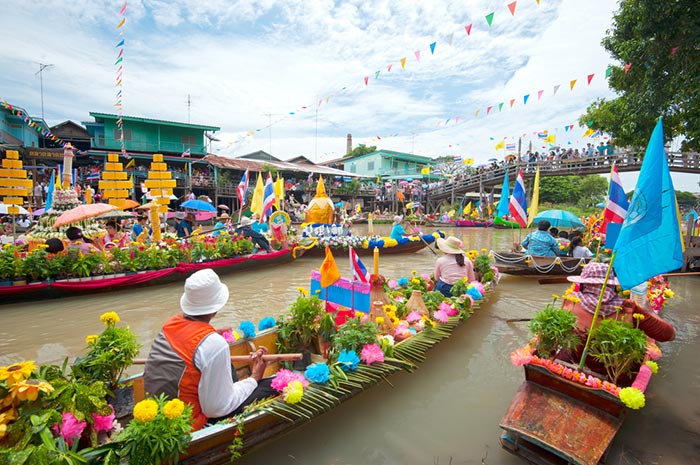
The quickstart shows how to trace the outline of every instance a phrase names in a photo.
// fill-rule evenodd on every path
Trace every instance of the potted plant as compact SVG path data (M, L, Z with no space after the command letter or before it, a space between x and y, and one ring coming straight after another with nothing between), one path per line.
M377 343L377 336L379 329L376 323L367 319L363 322L361 318L355 317L348 320L338 328L338 332L334 335L330 354L328 358L334 358L344 350L349 351L354 351L359 354L365 345L370 344Z
M32 251L26 254L26 255L22 261L22 271L24 276L28 278L30 282L48 279L51 275L51 271L49 265L49 254L45 251L43 247L37 247Z
M326 316L324 304L317 296L307 296L305 290L300 288L300 294L296 301L292 303L287 313L279 318L277 322L279 329L278 343L280 351L284 353L295 352L305 352L321 353L320 339L322 324Z
M537 313L529 324L529 328L532 332L536 341L535 347L539 357L553 359L557 352L562 349L567 350L573 349L579 345L581 341L579 336L575 331L576 327L576 316L569 311L562 308L555 307L556 297L553 302L547 305L545 309Z
M645 357L647 338L646 334L629 323L612 319L604 319L596 324L592 332L589 353L593 358L604 366L609 380L617 385L621 379L630 379L634 368L639 367Z
M87 353L76 360L72 368L73 375L76 379L86 381L102 381L114 395L112 402L118 419L131 411L129 403L133 403L133 391L127 387L122 387L119 383L126 368L131 365L133 359L138 353L141 347L135 334L127 327L116 326L120 319L116 312L106 312L99 317L105 326L101 334L87 336L86 341L88 348ZM128 398L131 391L131 399Z
M21 271L21 260L15 246L8 245L0 248L0 281L3 281L6 285L10 285L16 279L18 270L19 268Z

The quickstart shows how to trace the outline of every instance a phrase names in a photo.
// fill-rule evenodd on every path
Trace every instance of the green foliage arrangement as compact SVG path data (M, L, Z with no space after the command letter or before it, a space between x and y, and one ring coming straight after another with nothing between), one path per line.
M22 276L22 265L18 247L13 245L7 245L0 248L0 279L5 280L12 280Z
M331 354L338 355L344 349L349 351L352 350L359 354L365 345L377 342L378 327L374 322L370 321L363 322L358 317L349 319L342 325L338 328L338 332L333 339Z
M292 303L287 313L283 315L278 319L277 324L279 328L279 334L278 341L283 341L279 347L280 351L285 352L293 352L301 350L313 350L313 345L319 336L321 331L321 325L326 314L323 302L316 296L306 296L306 289L300 288L300 294L296 301Z
M629 375L633 367L639 365L643 360L645 354L646 336L644 332L634 327L629 323L610 318L599 321L592 332L589 353L592 357L604 365L608 376L611 382L617 383L620 378Z
M545 309L537 313L529 324L529 328L537 339L536 348L539 356L543 358L553 358L560 349L567 350L573 349L580 344L580 336L573 331L576 329L576 316L571 312L562 308L555 308L553 304L548 304Z
M141 347L137 340L136 335L127 327L118 327L117 323L121 320L116 312L105 312L100 318L106 327L101 334L87 337L88 350L85 356L77 359L72 368L73 374L76 379L86 382L93 381L103 381L108 388L112 390L116 389L125 369L131 364L133 359L138 353Z

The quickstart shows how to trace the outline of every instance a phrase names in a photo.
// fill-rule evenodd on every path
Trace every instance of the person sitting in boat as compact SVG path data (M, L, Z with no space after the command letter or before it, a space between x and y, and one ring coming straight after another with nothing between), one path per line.
M217 222L214 226L214 228L211 233L212 236L217 237L221 235L221 233L228 230L231 224L230 218L227 213L222 213Z
M92 252L96 252L97 250L92 240L84 237L81 229L74 226L70 226L66 231L66 237L71 241L68 245L68 249L78 249L84 254L88 254Z
M640 306L634 300L624 299L618 295L615 287L620 284L611 269L602 298L598 319L617 318L634 325L644 332L647 336L659 342L672 341L675 337L675 331L673 327L658 316L648 304ZM606 263L592 262L585 266L580 276L567 276L568 281L578 283L578 290L571 295L579 301L565 300L563 308L572 312L577 318L577 329L581 336L582 344L570 353L559 354L560 359L574 363L579 363L581 358L585 341L590 328L605 278L608 266ZM586 364L590 369L603 374L605 369L591 357L587 357ZM632 316L640 313L644 318L636 319Z
M437 238L437 248L445 254L438 258L435 265L434 274L434 278L436 282L435 289L447 297L452 297L451 289L455 283L461 279L466 278L471 282L475 280L473 263L465 256L465 252L462 248L462 241L452 235L446 238Z
M124 233L120 231L116 221L108 221L105 226L107 233L104 238L105 247L119 246L120 247L124 245L125 238L127 237Z
M243 216L239 225L235 232L242 236L249 238L254 244L257 250L264 249L267 253L271 253L271 247L269 242L266 237L262 234L252 229L253 222L250 218Z
M188 237L192 235L192 230L189 224L185 220L185 214L182 212L175 212L173 216L174 221L173 227L178 238L184 238Z
M522 243L528 254L534 256L555 257L560 255L559 243L557 241L548 231L551 225L549 221L545 220L540 220L537 225L538 229L528 234Z
M593 257L593 253L586 247L582 245L582 238L579 236L575 236L571 241L569 245L568 252L568 256L575 258L589 258Z
M403 215L397 215L394 217L393 226L390 235L391 238L397 240L397 241L405 236L406 232L401 224L403 220Z
M268 352L265 347L260 346L250 354L252 365L250 377L239 382L231 365L229 343L210 323L229 300L229 289L212 269L207 268L196 272L186 280L180 303L182 313L167 320L154 340L149 353L144 373L145 390L151 397L165 393L170 398L177 398L193 406L193 430L198 430L206 425L229 417L238 413L255 400L276 395L276 391L270 387L270 378L263 379L266 364L261 357Z
M138 241L141 235L144 231L148 230L148 220L147 216L139 216L137 221L132 227L130 235L130 239L133 241Z
M261 234L267 233L269 229L266 222L260 222L260 215L257 213L253 213L251 217L252 221L250 226L252 230Z

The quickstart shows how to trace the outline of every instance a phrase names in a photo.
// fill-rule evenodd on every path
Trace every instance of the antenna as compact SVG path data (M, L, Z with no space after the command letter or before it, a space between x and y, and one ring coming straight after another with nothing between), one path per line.
M40 78L41 100L41 109L42 121L44 118L44 110L43 87L43 71L54 65L50 64L38 63L39 67L39 71L35 73L35 77L38 74Z

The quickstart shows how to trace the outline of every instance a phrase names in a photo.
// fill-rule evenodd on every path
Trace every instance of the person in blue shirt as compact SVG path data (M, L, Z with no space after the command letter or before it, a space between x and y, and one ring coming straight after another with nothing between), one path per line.
M260 222L260 218L259 214L255 213L253 213L251 217L252 220L251 229L256 232L263 234L267 233L269 228L266 222Z
M394 218L393 226L390 235L391 238L397 240L397 241L405 236L406 232L401 224L402 220L403 220L403 216L397 214Z
M189 236L193 233L188 223L184 220L186 215L182 212L175 212L173 216L174 221L173 227L175 231L178 238L184 238Z
M130 237L132 241L137 241L138 238L148 226L148 216L139 216L136 223L132 226L131 231ZM149 233L150 235L150 230Z
M214 227L211 233L212 236L217 237L224 231L227 231L230 225L230 216L226 213L222 213Z
M527 250L527 254L534 256L555 257L560 255L559 243L548 231L551 225L549 221L545 220L542 220L537 223L538 229L528 234L521 244Z

